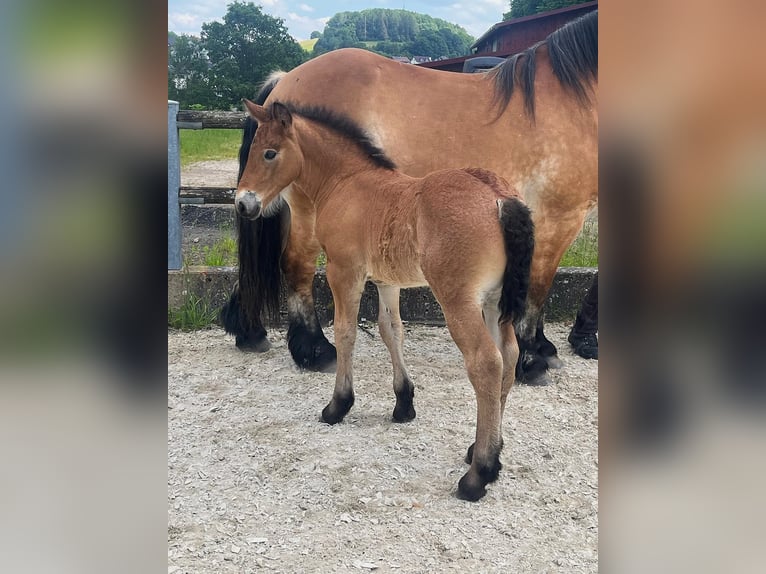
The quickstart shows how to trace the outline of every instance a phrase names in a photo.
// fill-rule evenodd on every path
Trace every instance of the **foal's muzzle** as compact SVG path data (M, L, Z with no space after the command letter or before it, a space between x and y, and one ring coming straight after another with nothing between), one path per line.
M261 202L255 193L248 191L238 195L235 201L235 208L240 216L250 219L255 219L261 215L262 207Z

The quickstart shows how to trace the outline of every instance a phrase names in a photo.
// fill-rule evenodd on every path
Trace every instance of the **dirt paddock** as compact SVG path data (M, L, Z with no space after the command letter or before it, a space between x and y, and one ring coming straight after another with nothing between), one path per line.
M394 400L390 359L374 325L369 333L359 330L355 355L356 403L343 423L332 427L319 421L320 412L331 396L334 375L299 372L289 358L283 331L271 331L272 350L262 355L243 354L220 329L189 333L169 332L168 477L168 572L364 572L438 573L445 572L597 572L597 362L574 357L566 341L569 325L552 323L547 330L566 366L553 372L554 385L543 388L516 386L511 393L504 423L505 446L500 477L481 501L472 504L454 497L457 482L467 468L462 459L475 433L475 399L460 356L445 327L406 326L405 357L414 383L417 419L404 425L391 422Z

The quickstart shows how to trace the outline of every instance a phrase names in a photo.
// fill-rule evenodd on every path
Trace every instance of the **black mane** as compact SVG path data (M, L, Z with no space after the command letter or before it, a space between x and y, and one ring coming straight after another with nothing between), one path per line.
M388 169L396 169L396 165L372 140L371 136L362 128L348 117L318 106L301 106L290 103L283 103L293 113L321 124L326 127L355 142L372 162L381 167Z
M554 74L562 85L573 93L577 100L584 106L590 105L589 89L590 83L597 80L598 68L598 11L596 10L570 22L552 33L544 40L509 58L493 72L495 84L495 101L500 107L500 114L506 108L512 96L516 83L523 94L525 109L531 120L535 118L534 83L536 71L536 50L543 45L547 45L550 61Z

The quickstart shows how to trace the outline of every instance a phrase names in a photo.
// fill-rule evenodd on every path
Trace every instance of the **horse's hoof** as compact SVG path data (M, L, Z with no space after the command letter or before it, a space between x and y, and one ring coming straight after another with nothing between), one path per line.
M463 500L474 502L477 501L486 495L486 484L488 483L476 474L469 470L460 480L458 484L457 497Z
M237 336L235 342L237 348L241 351L246 352L263 353L269 351L272 345L265 335L260 338L254 338L247 336Z
M337 361L335 357L334 357L329 360L323 361L310 367L308 370L325 373L330 373L334 374L337 369Z
M555 356L545 357L546 362L550 370L551 369L559 369L563 367L564 363L559 357L554 355Z
M568 340L572 346L574 353L583 358L588 359L598 359L598 340L596 334L580 334L573 331L569 335Z
M351 397L338 399L333 398L327 406L322 411L322 420L326 423L332 425L341 422L354 403L354 397L352 393Z
M539 387L546 386L553 384L553 382L547 372L542 372L531 375L523 376L517 380L518 383L530 386L535 386Z
M401 406L397 403L394 409L392 417L393 422L402 423L410 421L416 418L416 413L413 405L410 402L409 406Z

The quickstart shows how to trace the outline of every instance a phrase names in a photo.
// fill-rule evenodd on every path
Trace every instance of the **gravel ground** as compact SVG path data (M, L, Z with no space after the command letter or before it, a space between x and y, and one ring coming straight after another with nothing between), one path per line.
M454 497L457 482L467 468L462 459L475 433L475 399L458 351L445 328L408 325L404 354L415 386L417 419L404 425L390 422L394 403L389 355L374 328L371 336L359 330L355 355L356 403L343 423L332 427L321 422L318 415L332 394L333 375L299 372L288 356L283 330L270 332L273 349L264 355L243 354L220 329L189 333L169 332L168 465L168 572L210 573L268 571L287 572L588 572L597 572L597 363L573 356L566 341L569 325L551 323L546 331L560 351L565 367L552 373L555 384L546 388L514 387L504 421L503 471L484 499L473 504Z

